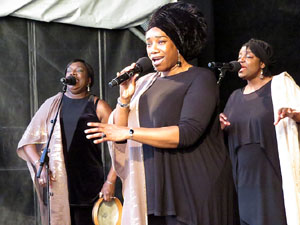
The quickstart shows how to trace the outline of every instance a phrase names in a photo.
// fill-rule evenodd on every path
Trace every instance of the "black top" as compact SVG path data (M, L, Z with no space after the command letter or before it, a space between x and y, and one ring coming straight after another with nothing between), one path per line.
M241 146L254 143L260 145L265 151L277 175L281 178L276 136L274 122L274 118L273 105L271 95L271 81L258 90L249 94L243 94L243 89L239 89L233 92L228 101L224 110L224 112L231 124L231 125L225 128L225 130L228 135L228 141L231 159L233 159L237 150Z
M144 161L146 181L147 203L148 214L163 215L176 215L178 220L190 225L233 224L233 186L230 163L223 140L223 136L219 125L217 108L219 100L218 95L218 89L214 75L210 71L203 68L193 67L187 71L171 76L158 78L153 84L141 97L139 103L139 117L141 127L147 127L152 128L178 125L180 138L178 149L162 149L143 144Z
M61 121L64 155L68 181L69 199L70 205L90 206L98 199L98 195L104 182L103 168L101 158L101 150L100 145L95 145L92 140L88 140L84 131L87 127L87 122L99 122L96 112L97 101L95 105L93 96L80 99L71 99L64 95L61 112Z
M225 130L228 135L228 140L230 155L232 161L234 178L237 189L238 195L240 218L246 224L261 225L259 224L270 225L285 225L286 223L280 167L275 129L273 124L274 118L273 105L271 95L271 80L258 90L249 94L243 94L243 89L239 89L234 92L229 99L224 112L231 124Z

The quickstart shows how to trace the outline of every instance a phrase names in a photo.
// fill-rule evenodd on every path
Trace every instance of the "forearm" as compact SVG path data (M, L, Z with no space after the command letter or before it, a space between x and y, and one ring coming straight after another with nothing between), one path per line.
M130 109L129 108L129 102L124 103L124 101L120 100L118 101L122 101L121 102L128 105L127 107L121 107L118 103L114 113L114 124L121 126L127 126L128 122L128 117Z
M131 139L138 142L149 145L159 148L175 148L178 146L179 142L179 127L177 126L169 126L171 127L153 128L134 128L134 133Z
M24 146L24 151L31 163L34 164L35 167L40 158L40 156L37 151L36 146L33 144L28 145Z
M114 167L111 167L109 173L107 177L107 181L109 181L111 183L115 183L117 178L117 175L114 169L112 168Z

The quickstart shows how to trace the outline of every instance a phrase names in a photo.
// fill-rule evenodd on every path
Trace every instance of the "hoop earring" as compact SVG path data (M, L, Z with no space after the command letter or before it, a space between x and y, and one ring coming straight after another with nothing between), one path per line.
M179 68L180 66L181 68L182 64L180 60L180 57L179 50L177 50L178 54L177 64Z
M264 79L263 69L261 69L261 71L260 76L259 76L261 80Z
M91 92L90 84L88 84L87 87L87 92Z

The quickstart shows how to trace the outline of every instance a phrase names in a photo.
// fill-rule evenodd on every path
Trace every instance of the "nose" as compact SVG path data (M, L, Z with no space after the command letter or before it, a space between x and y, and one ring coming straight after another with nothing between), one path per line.
M153 43L149 48L148 52L151 54L154 54L158 52L159 51L157 47L157 44L155 43Z
M243 55L240 55L242 56L239 56L238 62L243 63L241 62L245 62L245 57L247 56Z
M70 72L69 70L69 75L76 76L77 76L77 74L76 70L71 70Z

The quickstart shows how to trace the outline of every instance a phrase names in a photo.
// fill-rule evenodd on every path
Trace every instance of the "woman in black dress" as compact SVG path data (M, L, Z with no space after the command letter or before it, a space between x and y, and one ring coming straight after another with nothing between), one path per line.
M146 34L147 52L156 71L141 78L136 82L137 76L121 84L118 103L113 115L114 125L94 123L88 125L97 127L87 130L88 138L100 138L95 142L113 141L111 150L115 168L123 183L124 202L122 224L158 225L234 225L233 185L230 162L223 140L223 136L218 123L218 110L219 99L215 76L207 69L193 66L186 61L198 56L205 42L206 36L206 24L201 13L194 5L179 2L165 5L156 11L150 21L148 30ZM134 64L122 70L121 74L133 68ZM124 140L128 143L122 144Z
M55 126L52 141L50 142L49 165L51 174L50 185L50 191L52 195L50 198L50 218L51 224L62 225L68 224L77 225L93 225L92 216L92 211L93 205L98 199L101 190L105 200L110 200L114 195L116 176L115 172L111 168L106 181L104 176L100 145L95 145L92 141L85 138L84 130L87 129L87 121L107 123L111 110L110 106L104 101L95 96L90 94L90 89L93 84L94 78L94 73L92 67L82 59L75 59L68 64L65 71L65 77L73 76L77 82L72 85L68 85L65 94L60 93L48 99L40 108L32 120L18 146L18 152L28 163L30 171L34 173L32 177L36 186L40 200L43 224L47 224L45 217L43 198L41 188L46 186L47 175L44 167L38 180L34 176L39 167L40 151L40 144L45 144L46 138L45 134L49 133L51 126L49 120L53 119L52 113L57 106L62 97L62 106L59 116L59 120Z
M275 110L274 101L278 102L272 92L278 93L282 98L284 94L283 88L285 84L281 83L277 89L274 84L278 83L278 79L287 79L291 83L291 79L285 72L277 76L272 76L270 69L272 62L272 47L267 43L260 40L251 39L241 47L238 59L242 67L238 73L239 77L247 81L247 85L241 89L234 91L231 95L222 114L220 116L221 127L227 134L234 179L238 196L239 208L239 212L242 225L287 225L285 205L286 201L283 194L281 169L278 151L277 134L274 124L284 123L281 120L287 117L293 118L294 123L300 121L300 114L292 108L279 106L280 110ZM293 82L292 87L298 88Z

